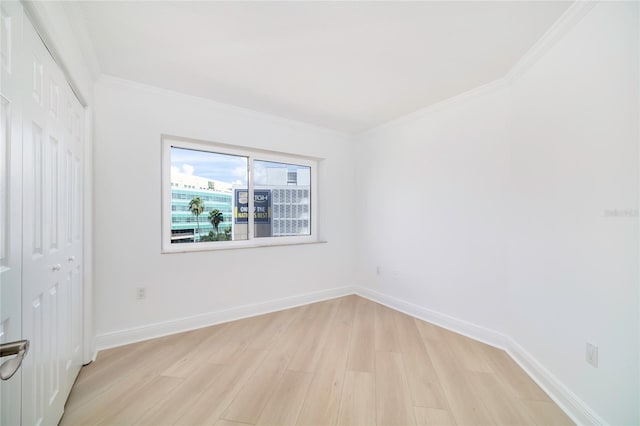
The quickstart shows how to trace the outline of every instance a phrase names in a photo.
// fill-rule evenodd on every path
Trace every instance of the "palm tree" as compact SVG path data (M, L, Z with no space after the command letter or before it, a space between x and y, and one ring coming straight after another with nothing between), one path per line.
M224 221L224 218L222 212L221 213L218 209L214 209L212 210L211 210L208 217L216 232L216 236L218 233L218 227L220 223Z
M189 203L188 207L192 214L196 216L197 228L197 233L199 236L199 215L203 213L205 207L204 203L201 198L196 196ZM195 238L194 236L194 240L195 242Z

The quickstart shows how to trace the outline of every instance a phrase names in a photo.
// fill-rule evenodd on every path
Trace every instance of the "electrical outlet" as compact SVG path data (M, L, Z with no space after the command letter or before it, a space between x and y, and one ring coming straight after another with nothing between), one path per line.
M146 288L142 287L138 287L137 289L136 287L136 299L138 300L142 300L146 298Z
M598 368L598 348L597 346L587 342L586 345L586 359L587 363L588 363L594 367Z

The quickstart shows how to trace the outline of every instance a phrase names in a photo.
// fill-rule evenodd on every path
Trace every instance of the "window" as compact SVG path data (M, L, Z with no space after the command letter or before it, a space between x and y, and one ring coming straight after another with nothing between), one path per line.
M162 249L166 252L248 247L316 242L317 202L317 159L306 157L214 143L164 136L162 140L163 158L163 169Z

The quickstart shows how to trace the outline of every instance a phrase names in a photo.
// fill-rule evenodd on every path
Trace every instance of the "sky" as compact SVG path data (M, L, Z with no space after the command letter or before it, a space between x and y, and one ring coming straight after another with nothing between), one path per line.
M238 156L214 153L171 147L171 163L172 171L176 170L182 173L188 174L219 181L246 185L247 179L247 157Z
M247 179L247 157L215 153L171 147L171 162L172 172L176 171L187 174L233 184L246 185ZM262 177L266 176L266 168L276 168L299 169L308 167L288 164L254 160L255 175L254 179L258 184Z

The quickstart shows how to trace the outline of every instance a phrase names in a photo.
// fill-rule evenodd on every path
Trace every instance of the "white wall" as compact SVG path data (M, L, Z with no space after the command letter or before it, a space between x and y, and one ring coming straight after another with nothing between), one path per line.
M505 238L502 225L506 216L504 198L508 172L505 117L508 98L503 87L457 101L444 108L427 112L418 117L393 123L361 136L358 145L359 164L357 201L361 215L358 225L359 263L360 282L375 290L455 317L499 330L504 329L505 317L506 283Z
M513 84L510 124L511 171L509 181L512 228L509 245L509 295L511 334L519 343L607 421L613 424L638 424L639 391L638 240L638 149L639 133L638 3L600 3L523 75ZM596 370L585 362L586 341L599 345L599 366ZM611 217L614 210L634 210L635 217Z
M125 330L307 293L351 285L354 271L354 175L352 147L348 136L331 131L237 108L103 76L96 85L95 208L95 227L96 325L98 337ZM161 190L161 133L324 158L319 168L320 237L329 243L322 244L168 254L161 254ZM135 287L147 287L147 298L141 301L135 299Z
M567 389L585 403L584 411L613 424L637 424L639 400L638 211L639 72L638 65L638 3L600 3L511 84L497 84L362 134L357 141L358 168L356 191L361 220L357 228L359 284L382 293L507 335L550 374L560 390ZM590 341L600 347L599 369L585 362L585 342ZM633 217L611 217L615 210L629 213Z

